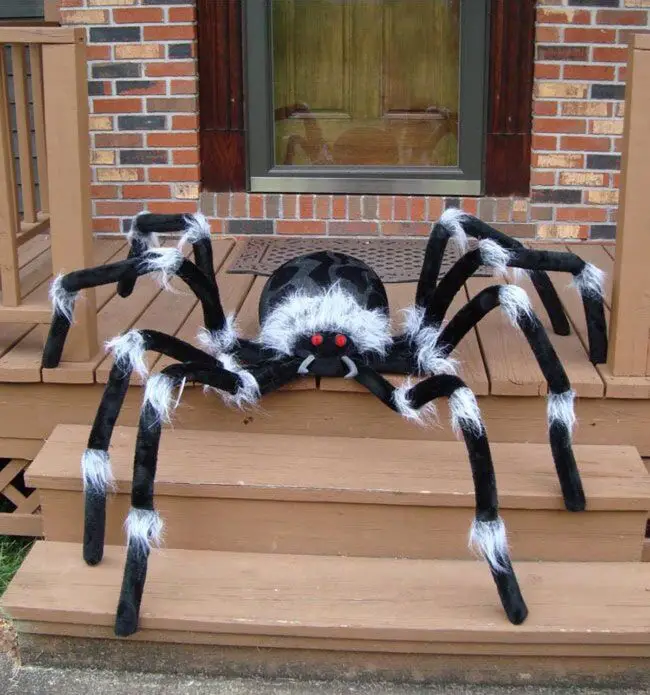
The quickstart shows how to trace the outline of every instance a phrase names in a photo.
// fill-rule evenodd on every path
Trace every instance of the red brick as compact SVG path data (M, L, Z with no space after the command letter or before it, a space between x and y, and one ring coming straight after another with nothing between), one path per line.
M177 24L182 23L191 23L196 21L196 12L194 7L173 7L169 9L169 22Z
M560 146L563 151L578 151L601 152L610 152L610 142L609 138L601 137L591 137L567 136L561 138L561 144Z
M535 133L574 133L578 134L586 132L587 119L544 118L534 118L533 129Z
M275 229L278 234L300 235L324 235L326 231L326 222L314 220L305 221L287 220L277 220L275 224Z
M566 9L539 8L537 12L537 21L541 24L591 24L591 17L589 12L584 10L575 11Z
M212 235L213 234L222 234L224 231L224 221L220 219L210 219L209 222Z
M395 196L394 201L394 214L393 219L398 220L406 220L410 219L409 212L409 202L407 197L403 196Z
M100 98L94 98L92 101L92 113L138 113L142 111L142 99L120 98L110 98L106 99Z
M164 202L151 202L148 207L150 212L158 214L187 214L196 212L196 202L192 201L166 201Z
M337 219L345 219L347 216L347 201L346 196L334 195L332 201L332 218Z
M291 219L297 216L296 212L297 208L297 196L294 194L283 194L282 199L282 217Z
M119 188L117 186L103 185L99 185L95 184L91 186L91 195L93 199L112 199L118 197Z
M557 137L552 136L548 135L540 135L534 134L532 137L532 148L537 151L541 150L546 151L553 151L557 149Z
M143 32L143 37L144 41L163 41L186 40L191 40L195 38L196 32L194 25L164 25L162 26L145 26Z
M149 180L153 182L168 182L197 181L200 179L199 167L149 167Z
M96 133L94 137L95 139L95 147L100 148L138 148L142 147L143 137L141 133Z
M610 29L584 28L566 28L564 37L565 43L602 43L604 44L616 42L616 30Z
M194 79L181 79L177 80L171 80L171 94L176 95L192 95L198 93L198 82Z
M349 220L357 220L361 219L361 196L356 195L348 196L348 214L347 216Z
M112 59L111 45L88 45L85 47L86 59L89 61L108 61Z
M309 194L300 194L299 199L299 217L302 219L312 219L314 216L314 206L313 195Z
M555 185L555 172L549 171L538 171L536 170L531 172L531 185L536 186L551 186Z
M199 137L197 132L171 132L167 133L147 133L147 145L150 147L167 147L171 148L188 147L198 147L199 141Z
M429 223L413 222L381 222L381 232L387 236L428 236L431 230L431 226Z
M393 196L378 196L378 219L383 220L393 220Z
M255 219L264 217L264 197L259 194L250 194L248 198L249 198L249 217Z
M197 115L179 115L172 117L172 129L176 131L177 130L197 130L199 124Z
M95 215L100 216L135 215L142 211L142 206L137 202L115 201L108 202L98 201L95 204Z
M315 217L318 219L329 219L331 216L331 195L325 195L319 194L315 196Z
M635 11L625 10L603 9L596 12L596 24L623 25L646 26L647 22L647 12L642 10Z
M410 219L414 221L424 221L426 218L426 198L422 197L411 197L410 215Z
M248 215L247 208L248 210L248 197L246 193L242 192L237 192L230 195L230 208L232 217L241 218L246 218Z
M607 81L615 79L615 69L613 66L591 65L570 65L564 65L563 77L566 79L579 80Z
M542 101L536 100L533 105L533 111L535 115L542 116L553 116L557 114L558 108L558 102L554 101Z
M121 232L121 224L119 218L105 218L93 217L92 222L92 229L93 233L117 233Z
M476 216L478 213L478 200L475 198L462 198L460 207L463 211L469 214Z
M558 207L556 210L556 220L562 222L603 222L607 221L607 210L604 208L582 207Z
M536 33L536 43L555 43L560 41L560 32L557 28L549 26L537 26Z
M328 225L328 234L335 236L353 235L358 236L373 236L377 235L379 230L377 222L357 221L330 221Z
M122 187L122 194L123 198L132 199L136 199L140 198L145 199L166 199L171 197L171 190L169 185L126 185Z
M195 76L197 71L196 65L194 61L169 61L171 62L150 63L146 64L146 74L150 77L172 77Z
M197 149L185 149L181 150L173 150L173 163L176 165L186 165L199 164L199 153Z
M538 63L535 64L534 73L535 78L542 79L559 79L560 77L561 68L560 64L554 63Z
M161 23L165 20L162 8L149 7L129 8L113 8L113 21L117 24L132 24Z
M192 97L186 97L164 98L156 97L147 99L147 113L196 113L197 109L196 99Z
M80 7L84 7L84 0L59 0L59 5L61 8Z
M427 219L431 221L437 220L441 215L443 211L443 199L438 197L428 198L427 205Z
M626 82L627 76L627 65L623 65L618 67L617 81L621 82Z
M594 62L626 62L628 58L628 49L621 47L615 47L593 46L593 58Z

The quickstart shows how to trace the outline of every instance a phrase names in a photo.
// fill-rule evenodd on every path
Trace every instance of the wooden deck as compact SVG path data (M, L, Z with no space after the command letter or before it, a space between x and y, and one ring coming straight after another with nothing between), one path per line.
M56 424L90 424L111 366L111 358L102 350L87 362L64 362L56 370L40 370L41 354L46 326L24 324L0 324L0 456L32 459ZM178 412L179 422L189 428L247 429L262 432L298 432L331 435L449 439L447 427L424 431L401 422L353 381L305 378L265 400L263 413L249 415L230 411L205 399L198 389L189 389ZM457 351L463 377L479 396L494 441L546 441L543 399L533 398L547 393L545 381L524 338L497 312L493 312L464 340ZM650 436L644 424L650 416L650 379L643 377L612 377L605 365L595 367L588 361L586 331L582 305L565 274L552 276L575 330L567 337L553 335L535 293L530 294L580 398L578 413L584 423L577 433L577 442L635 444L643 455L650 455ZM173 283L175 292L163 292L151 276L139 279L135 292L128 300L117 296L114 284L96 289L99 343L133 327L159 329L194 343L202 314L196 299L179 280ZM242 335L253 338L259 327L257 313L259 295L267 278L227 273L238 240L224 237L213 242L215 263L223 303L227 312L235 312ZM46 300L52 271L47 236L35 238L20 248L21 283L24 296L37 303ZM608 274L606 297L608 312L611 301L615 246L606 244L579 244L569 248L600 267ZM125 258L129 247L122 239L94 239L94 262L98 264ZM400 310L413 302L415 284L388 284L387 288L395 330L399 325ZM465 286L465 295L456 299L456 309L494 279L474 277ZM134 425L137 418L139 387L128 396L122 424ZM169 359L149 355L154 373L169 363ZM551 247L560 250L567 247L557 243ZM362 392L364 408L357 408Z

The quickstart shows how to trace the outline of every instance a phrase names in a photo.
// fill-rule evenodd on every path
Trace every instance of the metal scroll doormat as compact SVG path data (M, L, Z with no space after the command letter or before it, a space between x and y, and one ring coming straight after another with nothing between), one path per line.
M384 283L404 283L417 282L423 262L427 239L388 239L298 238L254 238L245 240L228 270L229 273L269 276L274 270L287 261L297 256L316 251L336 251L351 255L363 261L376 271ZM441 277L459 257L457 249L448 244L443 261L441 271ZM491 275L488 269L482 268L475 275Z

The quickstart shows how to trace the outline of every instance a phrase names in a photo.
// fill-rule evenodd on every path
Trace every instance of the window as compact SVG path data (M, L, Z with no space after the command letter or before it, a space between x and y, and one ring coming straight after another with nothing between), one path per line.
M36 19L43 18L44 14L44 0L0 0L0 20L15 19Z
M481 193L485 122L486 24L486 2L457 0L249 0L245 3L246 85L250 187L253 191L376 193L414 193L470 195Z
M203 188L213 191L236 190L394 192L504 196L528 196L530 181L532 98L536 0L198 0L201 173Z

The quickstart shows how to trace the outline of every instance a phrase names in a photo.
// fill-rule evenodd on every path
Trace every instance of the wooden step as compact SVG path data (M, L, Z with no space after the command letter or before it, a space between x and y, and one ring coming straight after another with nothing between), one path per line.
M467 559L466 535L474 512L473 486L464 444L454 442L407 441L171 430L165 430L161 443L156 489L156 505L166 521L166 546L172 548L327 555ZM618 446L577 446L576 454L587 494L589 511L578 515L564 511L549 448L545 445L494 444L493 449L503 513L516 560L613 561L640 560L650 497L650 477L635 448ZM64 425L57 427L29 469L28 480L40 493L47 540L80 542L83 524L79 460L87 442L88 427ZM122 525L128 509L136 429L116 427L111 454L119 492L109 500L107 542L113 544L123 543Z
M574 656L603 658L621 656L650 657L650 565L639 563L517 563L516 571L531 614L522 626L513 626L505 618L487 567L479 561L413 560L167 550L152 552L142 607L139 640L265 647L289 645L301 649L354 650L454 654ZM94 568L84 565L79 544L37 542L1 601L22 632L110 638L123 568L124 548L108 546L104 561Z

